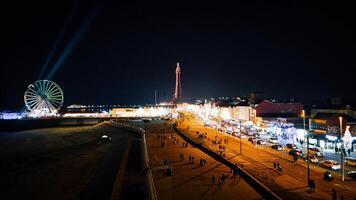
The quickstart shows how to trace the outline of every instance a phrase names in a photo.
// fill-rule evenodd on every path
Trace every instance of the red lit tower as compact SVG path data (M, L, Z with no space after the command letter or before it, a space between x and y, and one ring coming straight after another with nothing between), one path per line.
M178 99L181 98L182 95L181 90L181 79L180 81L181 74L181 70L179 66L179 63L177 62L176 70L175 71L176 77L175 88L174 99Z

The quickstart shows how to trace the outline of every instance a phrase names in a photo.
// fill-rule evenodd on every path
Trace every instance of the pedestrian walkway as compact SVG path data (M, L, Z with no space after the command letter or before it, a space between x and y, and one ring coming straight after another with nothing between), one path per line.
M214 160L198 149L191 146L186 147L184 140L171 130L167 130L164 134L155 134L153 129L146 135L146 139L150 158L153 163L151 163L153 168L156 187L158 195L158 199L242 199L262 199L261 195L257 192L241 178L237 174L235 178L229 168ZM146 125L146 130L151 128ZM164 146L160 145L163 141Z

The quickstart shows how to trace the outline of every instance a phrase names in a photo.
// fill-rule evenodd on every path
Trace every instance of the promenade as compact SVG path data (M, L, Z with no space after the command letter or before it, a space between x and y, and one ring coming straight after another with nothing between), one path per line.
M295 163L290 156L286 157L281 153L277 151L258 146L251 145L246 139L242 139L242 155L240 151L240 139L217 131L213 129L204 127L191 115L185 115L183 119L179 120L178 127L183 132L190 138L195 141L201 143L206 147L218 153L222 152L229 161L242 164L244 169L264 184L270 189L284 199L331 199L331 190L335 188L339 199L341 194L347 199L354 199L356 196L356 182L347 178L345 182L340 182L340 177L334 172L335 180L331 183L322 179L322 175L325 170L317 166L311 166L311 178L315 180L316 184L316 191L312 193L307 192L306 173L307 172L304 161L299 161ZM279 162L283 170L281 172L273 168L273 162ZM228 143L216 144L212 142L216 137L222 141L228 139ZM200 135L208 137L202 140ZM224 149L218 147L223 145Z
M146 138L149 154L151 161L154 178L158 195L158 199L245 199L262 199L262 196L258 193L240 177L232 178L231 170L227 167L211 158L200 150L191 146L183 147L184 140L175 133L170 127L162 122L152 122L144 126L146 133ZM166 169L165 164L172 168L173 175L169 176L165 174ZM219 178L223 174L227 177L224 184L219 184ZM200 165L200 159L206 159L205 167ZM189 162L189 156L194 156L194 164ZM212 177L215 176L215 185L212 184ZM180 160L180 154L184 155L184 160ZM164 142L164 147L161 146L161 142Z

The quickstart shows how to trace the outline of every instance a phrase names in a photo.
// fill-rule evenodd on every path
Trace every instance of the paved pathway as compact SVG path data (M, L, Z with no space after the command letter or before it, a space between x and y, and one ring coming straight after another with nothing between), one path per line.
M198 149L188 145L190 147L182 147L183 139L168 129L162 130L163 124L153 124L156 123L151 121L152 125L146 125L146 129L149 132L146 135L149 154L151 160L156 160L155 166L157 170L154 171L154 176L159 199L248 199L262 199L261 195L258 193L242 179L240 178L233 179L229 168L214 160ZM163 169L159 170L163 164L163 160L168 160L173 170L173 176L166 176ZM218 178L222 173L228 176L224 185L218 186ZM166 142L163 148L161 146L161 140L158 136L166 137ZM194 156L195 159L194 164L189 164L189 155ZM200 166L200 158L206 159L206 166ZM173 139L169 136L173 136L178 139L178 144L174 144ZM179 161L179 154L184 154L184 161ZM212 185L212 176L216 177L215 185Z

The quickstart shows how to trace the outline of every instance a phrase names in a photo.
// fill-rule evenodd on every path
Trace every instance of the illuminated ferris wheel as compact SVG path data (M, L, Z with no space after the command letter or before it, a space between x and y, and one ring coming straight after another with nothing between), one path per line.
M34 83L29 85L24 95L24 101L27 108L30 112L43 113L55 113L59 110L63 103L64 99L63 93L60 87L55 83L51 81L47 80L39 80Z

